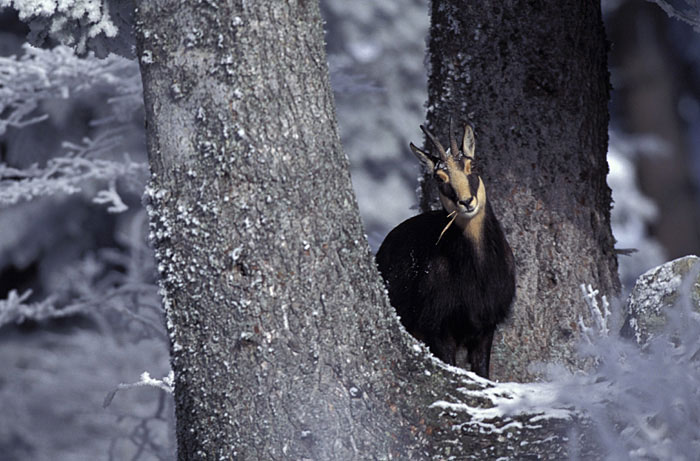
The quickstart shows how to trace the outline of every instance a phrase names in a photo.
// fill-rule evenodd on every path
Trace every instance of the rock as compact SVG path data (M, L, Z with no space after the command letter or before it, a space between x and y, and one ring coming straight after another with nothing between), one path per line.
M626 316L620 334L624 337L634 338L638 344L643 345L660 332L666 323L666 311L675 306L688 293L695 310L700 312L700 257L690 255L666 263L650 270L643 274L638 278L634 288L627 301Z

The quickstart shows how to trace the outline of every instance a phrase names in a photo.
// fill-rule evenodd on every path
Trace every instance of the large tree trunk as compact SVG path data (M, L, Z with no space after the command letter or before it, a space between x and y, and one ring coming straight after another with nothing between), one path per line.
M141 2L136 15L138 49L144 85L149 155L152 177L147 193L153 240L158 262L170 336L175 383L178 449L179 459L435 459L540 458L566 456L565 420L529 415L547 408L507 416L497 402L513 403L519 388L503 388L444 367L404 332L390 306L365 239L349 178L347 161L339 143L323 45L321 22L316 2L268 1L216 3L191 0L151 0ZM537 125L543 134L549 127Z
M610 219L611 192L606 183L609 81L606 60L606 45L599 2L564 1L504 2L497 0L470 2L448 0L433 1L429 47L430 54L428 124L443 140L447 138L447 116L474 124L476 137L476 159L487 186L488 196L513 248L517 270L517 298L512 318L495 339L491 373L495 379L529 381L535 376L528 368L533 363L555 361L577 368L575 349L578 339L577 321L580 316L587 318L587 309L581 294L580 284L588 284L611 296L620 290ZM434 186L428 174L423 184L422 209L436 205Z

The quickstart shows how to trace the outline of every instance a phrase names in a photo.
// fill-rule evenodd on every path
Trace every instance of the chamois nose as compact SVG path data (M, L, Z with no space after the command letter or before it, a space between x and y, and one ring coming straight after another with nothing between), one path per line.
M458 203L463 206L469 210L473 209L472 202L473 204L474 198L475 197L470 197L470 198L463 200L459 200L459 202Z

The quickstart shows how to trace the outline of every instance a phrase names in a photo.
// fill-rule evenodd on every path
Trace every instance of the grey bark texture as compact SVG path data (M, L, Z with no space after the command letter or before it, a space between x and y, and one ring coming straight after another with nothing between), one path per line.
M392 459L492 459L562 459L572 441L566 439L570 418L547 418L545 409L502 412L497 401L515 401L512 391L444 366L403 331L387 298L365 239L349 177L348 162L339 143L323 45L322 25L316 1L280 1L230 2L152 0L140 2L136 15L137 52L143 77L151 180L146 195L166 312L174 373L179 459L301 460Z
M515 255L517 274L517 291L513 317L497 332L492 357L492 377L502 381L529 381L536 377L529 364L557 361L574 369L581 366L574 351L579 336L577 318L589 318L579 285L590 284L609 296L619 293L616 257L610 223L611 192L606 182L609 81L606 56L606 43L599 2L562 1L506 2L495 0L472 2L433 0L429 46L429 98L426 123L441 140L447 140L447 117L474 125L476 137L476 163L487 187L487 193ZM426 210L437 205L435 188L430 175L426 175L422 187L421 209Z

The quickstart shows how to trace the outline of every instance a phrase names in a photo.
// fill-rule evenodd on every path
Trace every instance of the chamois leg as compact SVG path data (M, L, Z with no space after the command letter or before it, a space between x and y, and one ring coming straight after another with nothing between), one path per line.
M449 365L456 365L456 359L457 345L455 339L450 335L439 335L426 339L426 344L434 355Z
M468 360L471 365L471 371L479 375L488 379L489 378L490 360L491 348L494 334L494 330L492 330L474 338L467 343L468 353Z

